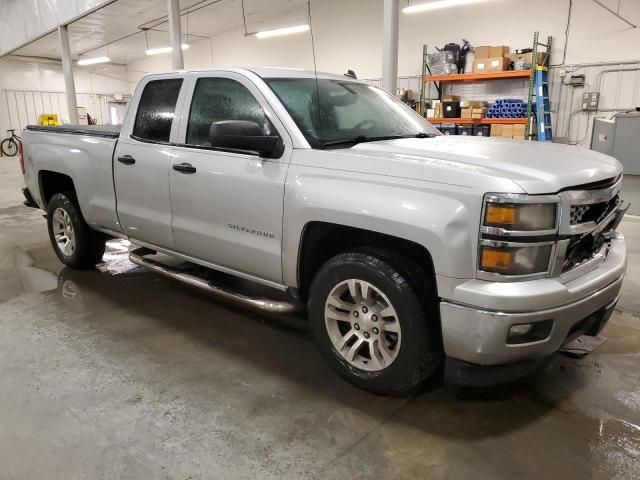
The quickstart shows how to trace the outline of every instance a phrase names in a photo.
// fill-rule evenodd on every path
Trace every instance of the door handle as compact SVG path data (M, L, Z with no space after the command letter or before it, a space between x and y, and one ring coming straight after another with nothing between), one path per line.
M196 172L196 167L188 163L181 163L179 164L173 164L172 168L177 171L186 174L192 174Z
M122 155L124 156L120 156L116 159L121 163L122 163L126 165L131 165L135 164L136 160L130 155Z

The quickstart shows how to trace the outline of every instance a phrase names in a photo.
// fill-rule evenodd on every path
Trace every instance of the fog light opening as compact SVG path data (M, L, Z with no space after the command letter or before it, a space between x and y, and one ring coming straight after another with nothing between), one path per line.
M549 337L553 324L553 320L544 320L544 321L529 323L515 324L510 327L507 337L507 344L521 344L534 342L544 340Z
M510 328L509 333L509 337L514 336L525 335L529 333L534 329L534 325L532 324L521 324L519 325L514 325Z

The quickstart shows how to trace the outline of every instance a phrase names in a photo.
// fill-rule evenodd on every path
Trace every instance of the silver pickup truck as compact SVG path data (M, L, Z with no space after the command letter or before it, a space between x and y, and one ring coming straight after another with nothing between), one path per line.
M443 136L425 120L385 91L347 76L279 69L218 69L148 75L139 82L122 128L28 126L24 133L23 157L27 204L46 210L50 239L60 261L72 268L90 268L101 260L108 237L126 238L138 248L129 253L132 261L250 307L277 313L305 310L320 349L333 368L354 385L376 393L401 395L415 390L443 371L448 381L471 385L502 381L524 375L568 341L582 334L594 335L605 325L617 301L626 267L625 239L616 230L626 208L620 197L622 166L611 157L574 147L489 138ZM205 275L213 270L242 281L220 285ZM265 293L255 294L257 284Z

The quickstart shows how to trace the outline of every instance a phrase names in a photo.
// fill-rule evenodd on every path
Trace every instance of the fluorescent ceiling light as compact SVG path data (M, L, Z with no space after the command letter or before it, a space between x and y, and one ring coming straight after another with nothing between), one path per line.
M422 3L414 5L410 5L402 9L403 13L408 14L417 13L426 11L439 9L451 7L456 6L465 5L478 2L483 0L437 0L430 2L426 3Z
M163 47L153 48L145 50L146 55L151 56L151 55L155 55L169 53L172 51L172 47L168 46L167 47ZM182 44L181 47L182 50L186 50L190 48L190 44Z
M81 66L88 65L110 62L110 58L106 56L102 56L104 57L98 57L83 59L78 60L77 64Z
M256 33L255 36L260 39L291 34L300 33L308 31L311 27L307 24L295 26L282 28L278 29L259 32Z

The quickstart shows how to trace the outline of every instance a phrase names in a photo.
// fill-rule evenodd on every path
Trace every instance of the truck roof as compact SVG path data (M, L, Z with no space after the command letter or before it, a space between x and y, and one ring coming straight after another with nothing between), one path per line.
M204 68L188 69L173 72L153 73L147 76L153 76L171 73L204 73L225 72L252 73L262 78L316 78L316 72L308 70L290 68L268 67L249 67L243 68L237 67ZM317 77L321 79L330 79L339 80L358 81L349 76L324 72L317 72Z

